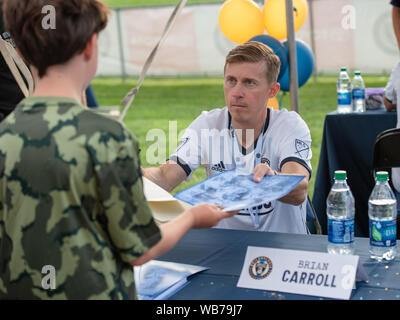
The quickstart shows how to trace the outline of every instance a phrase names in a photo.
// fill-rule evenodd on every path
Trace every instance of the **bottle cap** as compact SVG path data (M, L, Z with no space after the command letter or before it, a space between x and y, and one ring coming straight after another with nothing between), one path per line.
M354 74L355 75L357 76L361 75L361 72L359 71L355 71Z
M345 67L341 67L341 69L339 70L343 71L347 71L347 68Z
M384 171L378 171L376 174L376 180L379 181L387 181L388 179L388 172Z
M347 176L347 172L343 170L336 170L334 173L334 179L337 180L346 180Z

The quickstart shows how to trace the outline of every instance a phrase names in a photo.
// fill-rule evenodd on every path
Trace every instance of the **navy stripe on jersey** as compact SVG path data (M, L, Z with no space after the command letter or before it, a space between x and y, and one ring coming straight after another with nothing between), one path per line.
M167 160L171 160L175 162L179 165L180 165L187 175L188 176L190 175L192 171L190 167L186 163L176 156L172 156Z
M295 162L300 164L306 168L309 173L309 181L311 178L312 174L312 170L304 160L296 157L290 157L283 159L279 167L279 171L281 171L282 168L285 163L290 162Z

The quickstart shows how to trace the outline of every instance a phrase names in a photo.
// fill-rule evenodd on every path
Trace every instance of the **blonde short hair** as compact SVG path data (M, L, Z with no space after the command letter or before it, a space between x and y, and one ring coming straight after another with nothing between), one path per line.
M245 62L256 62L265 61L266 65L266 75L267 79L270 84L277 82L278 77L280 69L280 59L273 51L270 47L260 42L254 41L249 41L245 43L240 45L239 45L233 49L229 52L226 58L224 69L224 73L228 63Z

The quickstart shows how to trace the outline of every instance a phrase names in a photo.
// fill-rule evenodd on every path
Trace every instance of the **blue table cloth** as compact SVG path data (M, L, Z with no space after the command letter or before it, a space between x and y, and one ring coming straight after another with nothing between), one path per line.
M248 246L253 246L312 251L326 252L327 236L321 235L301 235L281 233L217 229L204 229L202 230L190 230L177 244L173 249L159 258L160 260L204 266L210 269L193 276L189 279L189 284L173 295L169 300L332 300L319 297L260 290L241 288L236 287L239 278ZM368 253L369 238L355 238L355 244L356 248L355 255L359 255L360 259L369 278L368 282L357 282L356 289L352 291L351 299L358 300L380 299L395 300L400 299L400 264L398 258L387 264L379 264L370 259Z

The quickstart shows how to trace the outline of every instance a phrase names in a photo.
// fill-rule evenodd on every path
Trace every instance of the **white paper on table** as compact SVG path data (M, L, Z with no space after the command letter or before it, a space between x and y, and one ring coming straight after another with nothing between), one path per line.
M143 183L144 193L146 198L148 202L156 202L163 201L161 202L172 201L176 201L176 200L170 193L159 186L155 183L148 179L144 177L143 178Z
M143 177L143 183L144 193L147 200L155 218L157 220L162 223L169 221L175 218L181 214L185 211L192 207L192 205L181 201L173 197L170 193L159 186L147 178Z
M139 300L155 300L166 299L180 289L185 285L189 276L203 271L208 269L207 267L163 261L156 260L152 260L140 266L134 266L134 273L135 283Z

